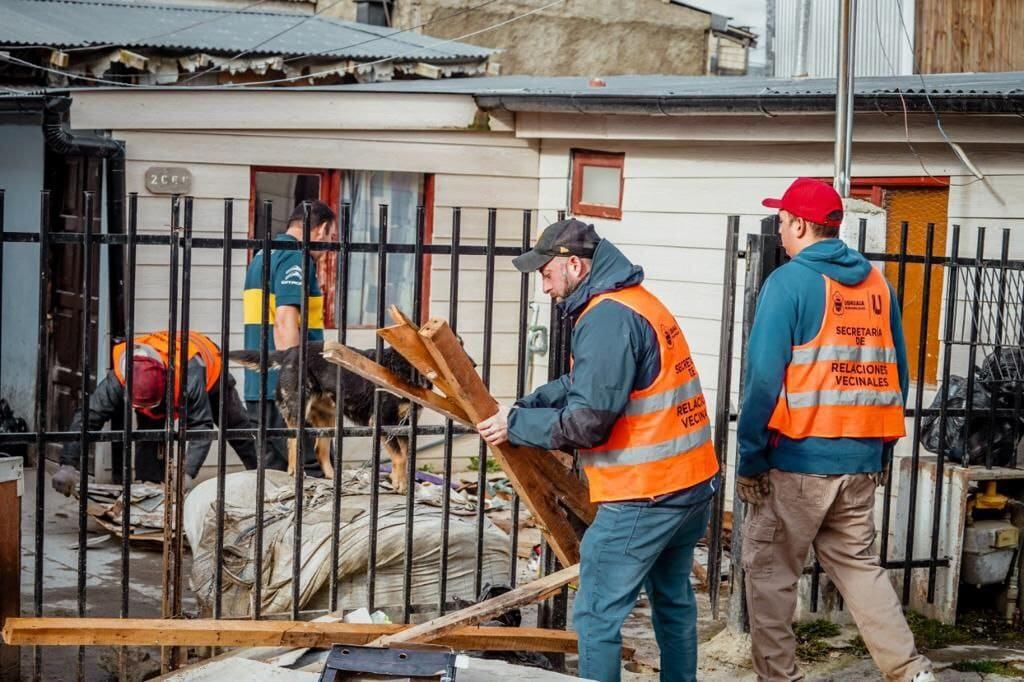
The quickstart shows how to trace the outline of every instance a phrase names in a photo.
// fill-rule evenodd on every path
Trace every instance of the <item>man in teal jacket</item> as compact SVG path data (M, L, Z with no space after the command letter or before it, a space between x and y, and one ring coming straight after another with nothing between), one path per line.
M874 268L862 255L837 238L844 204L831 185L803 177L794 182L781 199L766 199L764 205L779 209L781 243L792 260L772 273L763 285L746 353L745 386L738 427L737 495L752 506L743 526L743 554L750 618L753 664L759 680L802 680L795 661L795 641L792 628L797 584L812 545L825 571L840 590L875 661L887 680L933 681L930 662L917 652L891 583L875 551L874 503L876 486L891 455L892 441L884 437L788 437L769 425L778 406L787 410L798 404L794 396L817 395L822 402L869 395L871 391L852 391L839 399L840 390L823 390L819 393L794 393L808 388L785 386L789 367L796 364L794 347L815 345L824 333L842 326L843 303L826 310L826 291L863 291ZM826 360L820 369L842 372L854 362L826 362L854 358L894 357L904 403L909 381L900 307L891 288L874 274L870 286L879 290L871 304L881 311L888 307L888 319L874 320L882 335L889 333L893 346L862 354L856 346L810 347ZM872 426L837 419L811 431L873 430ZM882 372L880 361L860 359L867 372ZM826 389L844 385L829 378Z

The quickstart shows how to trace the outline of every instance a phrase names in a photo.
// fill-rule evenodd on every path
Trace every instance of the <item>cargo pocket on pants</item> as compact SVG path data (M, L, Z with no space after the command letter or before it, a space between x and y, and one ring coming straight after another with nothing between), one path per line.
M766 577L772 575L774 563L775 546L780 538L781 531L779 527L778 519L760 513L746 525L742 551L742 564L747 573L754 577Z

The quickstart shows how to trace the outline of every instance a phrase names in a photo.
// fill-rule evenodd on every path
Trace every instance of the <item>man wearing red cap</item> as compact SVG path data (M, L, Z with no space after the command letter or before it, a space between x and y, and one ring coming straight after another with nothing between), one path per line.
M904 407L909 381L900 309L890 286L862 255L837 238L843 215L843 202L830 184L801 177L778 199L765 199L763 205L779 210L781 241L791 261L774 271L763 285L748 345L745 387L738 427L737 495L751 506L743 526L743 562L751 631L753 664L759 680L797 680L803 677L796 665L792 621L796 604L796 588L812 546L820 563L842 595L877 666L886 680L932 681L931 664L917 650L893 588L875 550L874 493L897 439L905 435Z
M252 425L236 389L233 377L229 373L224 415L219 414L221 359L219 348L204 335L192 331L189 336L187 380L183 391L175 385L174 396L180 395L187 412L188 430L211 429L216 425L228 429L251 429ZM163 429L166 415L166 396L169 353L169 335L166 331L136 336L133 343L131 404L135 411L138 430ZM123 342L114 347L111 369L89 397L88 426L90 431L102 429L105 424L122 416L126 397L126 380L127 344ZM135 473L139 480L153 482L164 480L164 466L157 442L141 441L136 444ZM75 441L65 443L61 456L61 466L52 481L53 488L67 496L78 486L80 443ZM187 490L209 452L211 441L190 441L185 466ZM257 467L254 439L251 435L228 440L247 470ZM82 410L77 410L68 429L75 432L81 428ZM176 360L181 346L176 344Z

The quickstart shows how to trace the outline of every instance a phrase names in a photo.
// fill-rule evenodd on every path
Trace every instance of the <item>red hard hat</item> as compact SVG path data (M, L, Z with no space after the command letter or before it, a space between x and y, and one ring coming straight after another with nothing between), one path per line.
M133 359L132 406L138 408L150 408L159 404L165 398L166 380L165 374L166 370L163 364L157 359L145 356L135 356Z

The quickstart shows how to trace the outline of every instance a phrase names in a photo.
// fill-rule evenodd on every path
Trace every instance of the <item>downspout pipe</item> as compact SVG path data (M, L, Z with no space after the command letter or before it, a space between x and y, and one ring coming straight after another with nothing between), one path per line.
M838 25L837 67L835 109L834 174L834 188L844 198L849 196L851 163L854 103L855 40L856 0L840 0L840 13Z
M105 167L107 228L109 233L124 233L125 215L125 148L123 142L110 138L93 135L74 134L67 129L71 100L67 97L54 97L47 100L43 114L43 129L46 145L53 152L61 156L85 156L106 159ZM111 257L109 268L109 292L121 292L123 258ZM111 338L124 331L113 323L117 318L118 312L115 306L110 309L111 323Z

